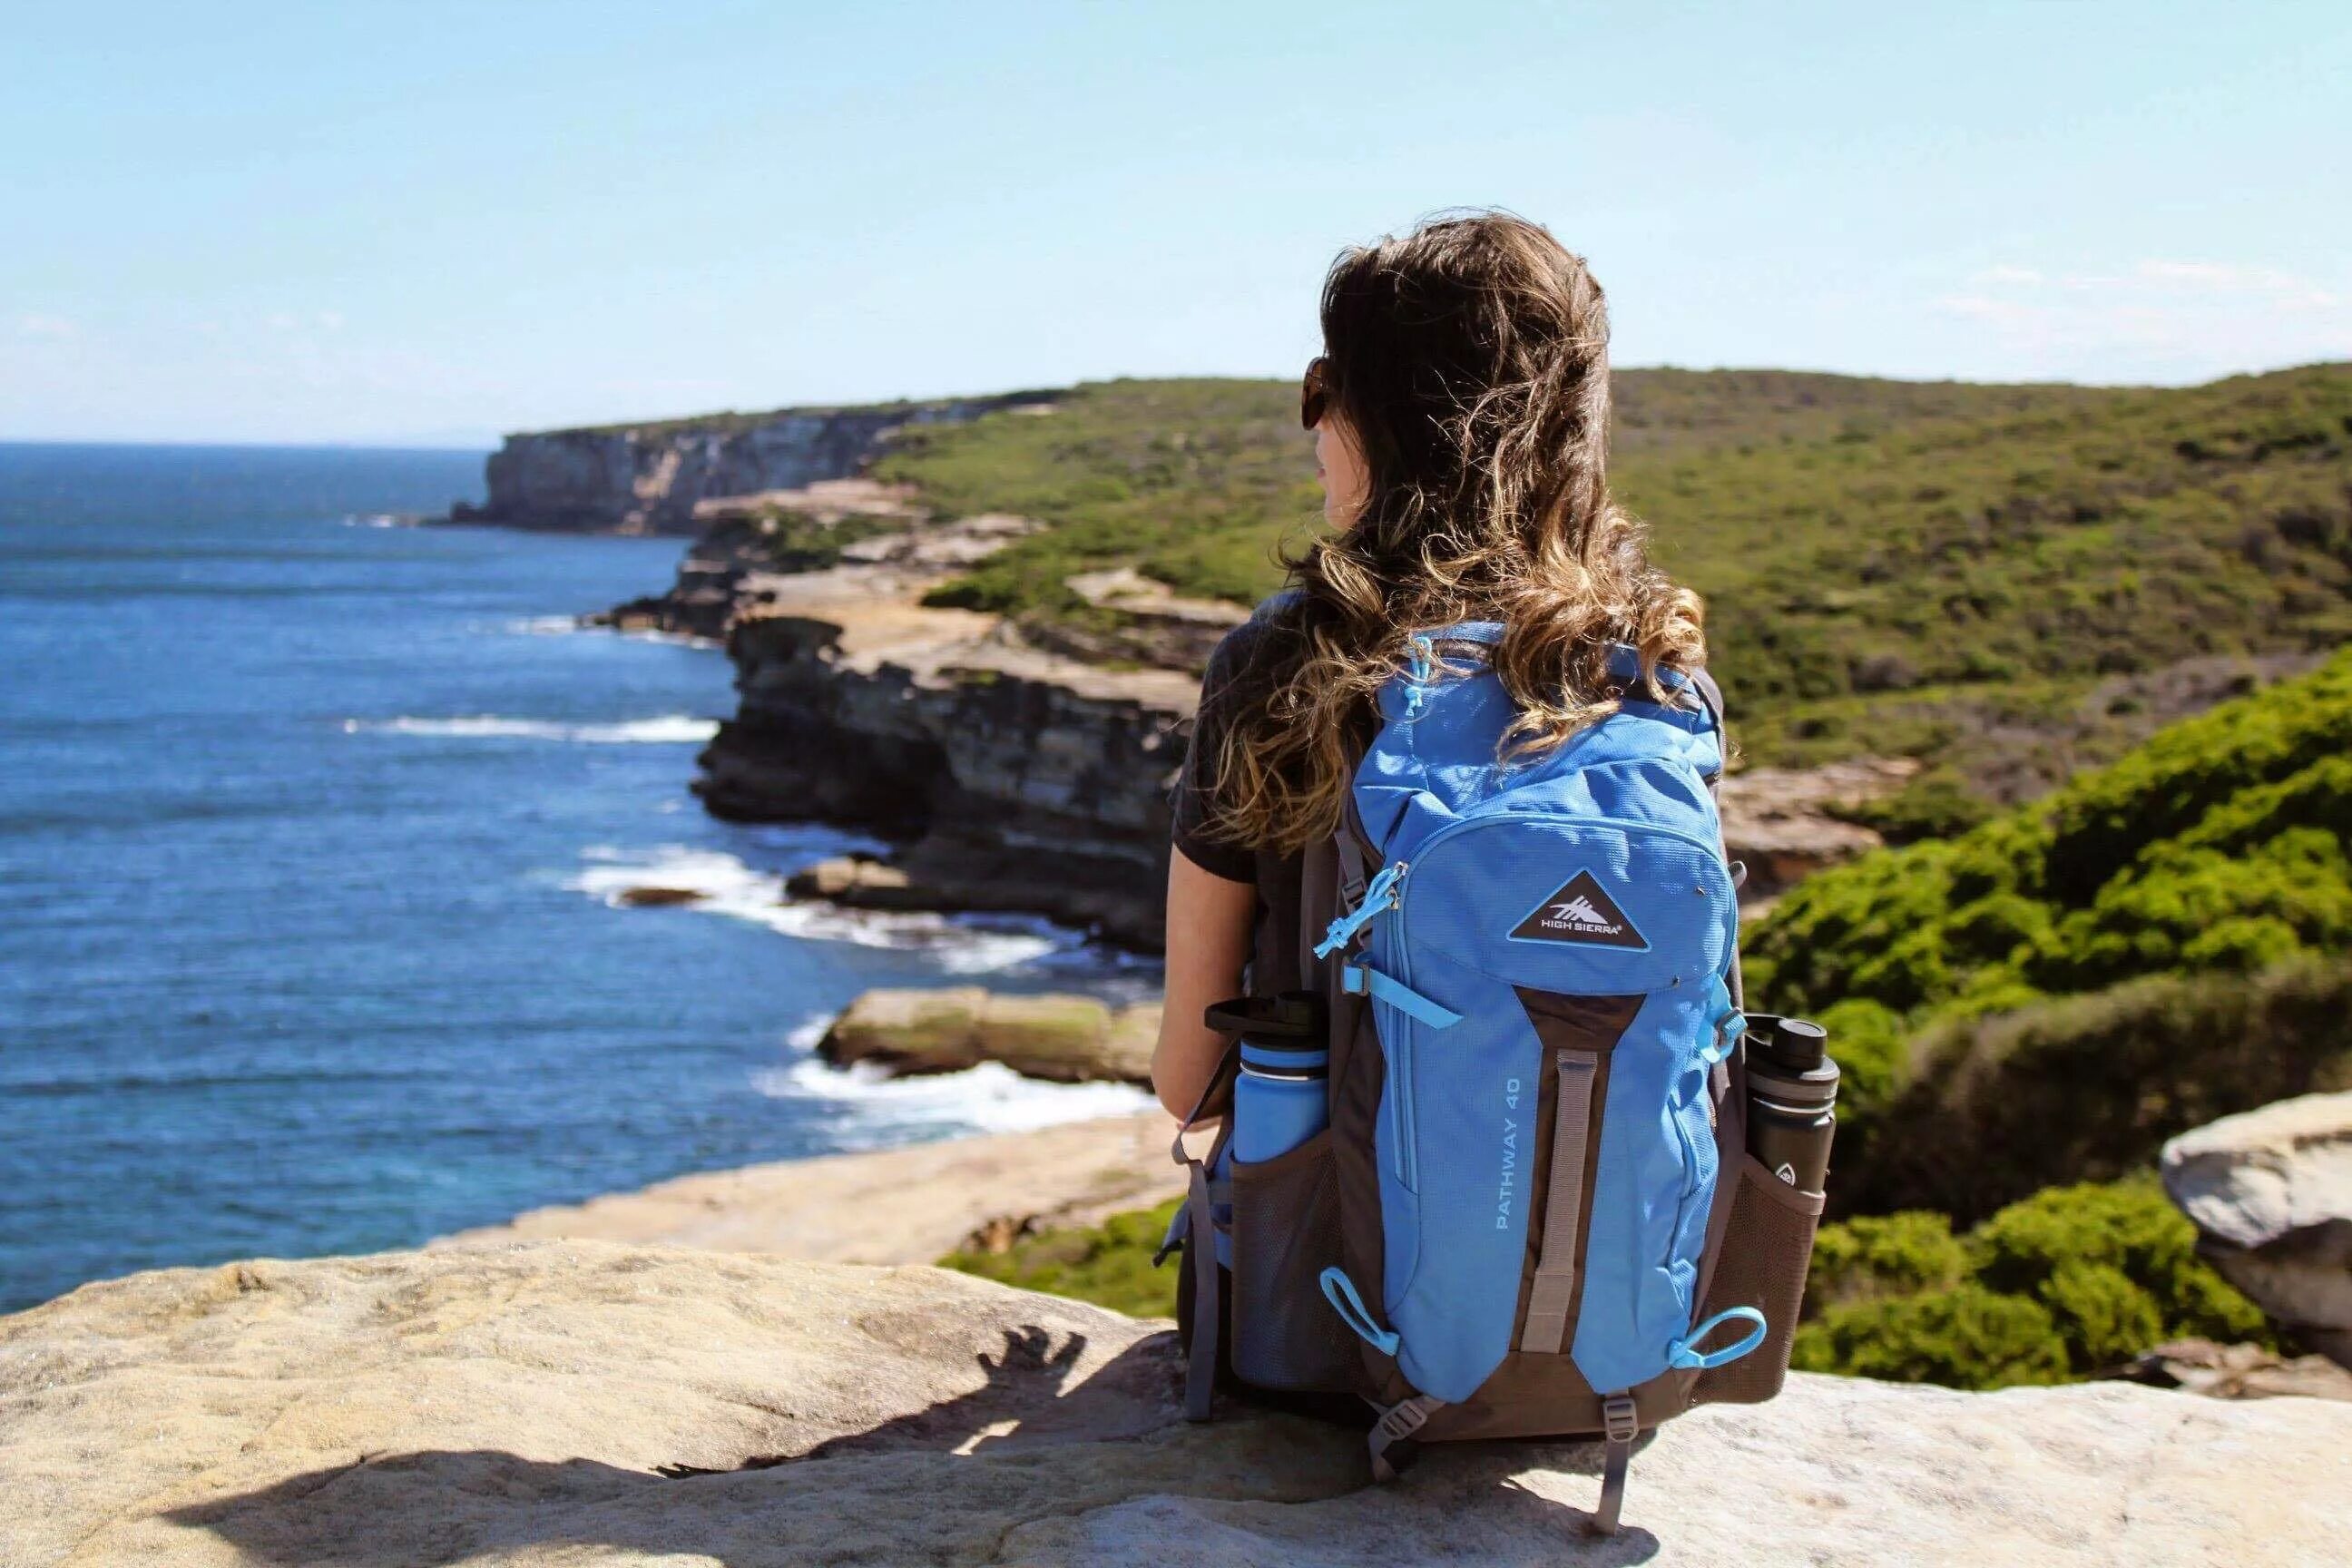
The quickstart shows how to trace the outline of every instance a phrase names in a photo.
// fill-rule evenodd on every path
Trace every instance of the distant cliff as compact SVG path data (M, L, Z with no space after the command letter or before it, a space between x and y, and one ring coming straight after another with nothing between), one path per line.
M568 531L689 535L699 531L694 508L704 500L803 489L813 483L857 476L895 431L908 426L961 422L1005 406L1047 401L1051 394L1016 393L989 396L837 408L785 409L765 414L710 416L693 419L511 435L487 461L488 500L479 507L459 504L449 521Z

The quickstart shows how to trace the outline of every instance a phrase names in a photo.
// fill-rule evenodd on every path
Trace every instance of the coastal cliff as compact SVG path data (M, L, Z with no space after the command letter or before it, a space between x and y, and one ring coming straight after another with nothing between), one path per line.
M691 535L701 531L695 510L705 500L803 489L815 482L858 476L895 433L908 426L965 422L1001 408L1047 402L1051 394L1013 394L841 408L813 408L510 435L487 462L488 498L479 507L459 504L449 521L567 531Z
M1123 944L1157 948L1161 936L1160 869L1168 838L1166 792L1184 750L1197 692L1192 678L1169 670L1107 670L1024 643L995 616L902 602L850 602L737 621L728 639L741 701L703 754L696 791L717 816L747 820L819 818L872 827L903 841L885 877L845 877L828 890L850 902L940 909L1019 910L1091 928Z

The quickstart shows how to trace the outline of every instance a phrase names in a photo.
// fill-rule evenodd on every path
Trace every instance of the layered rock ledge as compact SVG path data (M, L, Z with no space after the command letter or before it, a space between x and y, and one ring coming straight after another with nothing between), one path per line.
M871 1269L589 1242L158 1271L95 1285L0 1322L0 1557L16 1568L709 1563L738 1568L838 1562L1059 1564L1507 1563L2179 1564L2339 1562L2352 1451L2352 1407L2314 1401L2219 1402L2115 1384L1975 1394L1799 1375L1771 1405L1706 1408L1667 1426L1637 1456L1621 1537L1584 1535L1600 1455L1582 1443L1434 1447L1398 1485L1370 1488L1357 1435L1296 1417L1238 1409L1206 1427L1179 1419L1172 1336L1164 1326L929 1268Z
M1026 644L998 616L877 596L839 570L779 579L764 614L735 622L728 645L736 667L739 709L703 753L696 790L714 815L743 820L824 819L873 828L899 839L896 886L845 889L847 900L946 910L1019 910L1045 914L1140 948L1160 944L1168 787L1181 759L1198 695L1195 678L1163 668L1105 668Z

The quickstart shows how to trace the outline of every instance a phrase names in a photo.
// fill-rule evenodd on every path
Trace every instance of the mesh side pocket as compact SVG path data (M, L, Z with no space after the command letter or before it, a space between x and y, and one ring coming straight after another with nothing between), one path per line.
M1321 1294L1319 1274L1340 1259L1338 1194L1328 1131L1281 1156L1260 1163L1234 1163L1232 1291L1232 1368L1240 1380L1272 1390L1338 1392L1351 1388L1357 1342Z
M1812 1244L1823 1204L1822 1195L1801 1193L1780 1181L1751 1156L1744 1155L1719 1257L1699 1318L1705 1318L1737 1306L1754 1307L1765 1315L1768 1333L1759 1348L1738 1360L1697 1375L1690 1403L1761 1403L1778 1394L1785 1379L1801 1303Z

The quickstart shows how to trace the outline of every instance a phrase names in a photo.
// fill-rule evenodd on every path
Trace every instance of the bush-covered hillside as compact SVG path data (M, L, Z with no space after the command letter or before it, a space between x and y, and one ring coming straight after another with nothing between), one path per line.
M2135 734L2133 691L2094 693L2098 684L2203 655L2300 652L2352 637L2352 367L2338 363L2175 390L1913 384L1774 372L1627 371L1619 375L1615 475L1622 496L1652 522L1662 560L1708 597L1716 667L1729 691L1751 760L1798 763L1861 752L1906 752L1937 760L1911 814L1929 827L1968 819L1947 808L1973 796L2021 797ZM908 431L877 472L917 487L942 511L1020 510L1052 526L944 590L943 599L1044 620L1094 616L1064 584L1076 570L1127 562L1185 591L1247 601L1276 584L1275 547L1312 527L1318 501L1289 383L1120 381L1073 389L1045 417L1019 412Z
M1848 1070L1839 1202L1870 1209L1923 1204L1970 1217L2052 1181L2113 1174L2147 1158L2164 1137L2217 1115L2300 1091L2352 1085L2352 649L2313 672L2168 728L2117 763L1960 837L1875 854L1802 882L1746 939L1751 993L1778 1009L1819 1014Z

